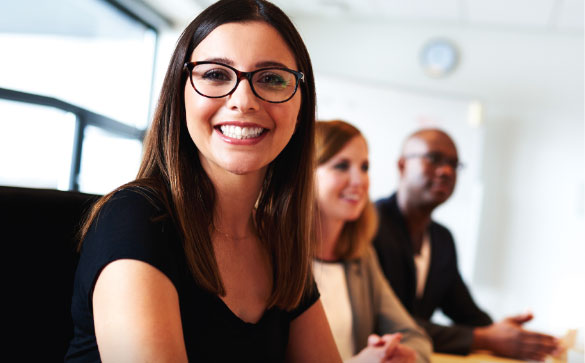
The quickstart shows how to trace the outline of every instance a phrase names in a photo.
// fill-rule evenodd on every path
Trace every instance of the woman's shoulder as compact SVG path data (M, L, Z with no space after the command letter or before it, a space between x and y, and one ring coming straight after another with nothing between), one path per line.
M177 273L177 266L182 259L180 240L174 226L166 216L166 212L154 193L132 187L122 189L112 194L104 203L92 222L85 236L81 247L78 272L89 277L90 284L105 265L116 260L123 259L132 259L148 263L170 276L174 277Z
M369 245L364 246L359 255L349 260L344 261L347 264L356 264L364 266L370 266L377 262L377 255L375 250L371 244L367 244Z
M129 187L124 187L112 193L105 202L102 208L102 212L105 211L109 212L122 210L122 212L130 209L134 211L134 213L142 211L151 212L157 212L161 213L165 212L162 200L160 193L150 188L138 186L127 186Z
M358 275L363 279L367 278L371 281L377 281L381 273L381 268L379 264L378 258L375 250L371 244L366 246L360 256L350 262L357 266L360 271L361 271ZM351 267L349 270L352 271Z
M127 253L131 250L138 249L148 251L164 248L168 241L175 235L173 224L169 223L168 212L155 192L149 189L131 186L131 187L123 188L113 193L108 197L95 216L85 236L82 246L82 250L98 249L102 251L114 251Z

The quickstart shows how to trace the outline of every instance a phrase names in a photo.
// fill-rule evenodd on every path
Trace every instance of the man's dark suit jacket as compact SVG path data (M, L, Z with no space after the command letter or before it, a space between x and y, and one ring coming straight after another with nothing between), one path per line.
M439 352L464 355L470 353L473 337L473 327L491 325L492 319L476 305L458 270L455 245L452 236L448 229L433 221L429 227L431 248L431 259L422 300L416 298L416 271L414 263L412 244L405 220L398 207L396 193L390 197L376 202L380 218L379 230L374 243L384 274L404 306L432 338L434 351ZM429 321L437 307L455 323L451 326L442 326Z

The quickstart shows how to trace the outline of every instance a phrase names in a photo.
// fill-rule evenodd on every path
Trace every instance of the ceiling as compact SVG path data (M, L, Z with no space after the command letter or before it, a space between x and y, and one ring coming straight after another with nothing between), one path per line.
M583 32L584 0L405 0L273 0L279 6L291 17L313 17L338 18L350 21L358 20L413 22L429 22L473 27L516 28L551 31ZM214 2L214 0L142 0L167 18L178 28L182 28L201 10Z

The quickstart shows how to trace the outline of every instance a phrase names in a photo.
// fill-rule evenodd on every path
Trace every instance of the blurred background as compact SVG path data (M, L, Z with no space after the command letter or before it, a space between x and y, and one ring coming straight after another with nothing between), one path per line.
M563 336L568 329L585 329L585 161L583 0L283 0L275 1L291 18L306 42L315 69L319 120L344 119L361 128L369 142L371 162L371 198L375 200L393 193L397 183L396 162L403 138L418 127L442 127L454 137L464 164L454 196L436 211L436 219L448 226L455 235L461 271L479 304L496 319L530 310L536 315L529 328ZM143 133L148 126L168 62L181 30L213 0L0 0L0 185L52 188L102 194L134 178L140 161ZM447 318L437 313L437 322Z

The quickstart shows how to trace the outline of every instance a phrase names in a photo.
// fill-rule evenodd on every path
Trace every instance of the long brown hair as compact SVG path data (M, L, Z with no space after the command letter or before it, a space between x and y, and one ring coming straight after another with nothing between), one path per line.
M168 67L152 123L144 141L144 154L136 180L119 188L102 198L93 208L81 231L81 241L104 204L118 190L132 186L152 191L167 209L181 235L187 262L196 281L202 288L219 295L225 295L225 289L220 276L211 241L212 216L215 203L214 186L200 164L197 148L186 129L184 90L187 77L184 66L199 43L217 27L225 23L256 21L266 22L278 31L294 54L299 70L304 73L305 81L299 84L302 100L295 132L286 147L270 164L257 203L255 222L258 234L271 259L273 274L273 289L267 307L276 306L285 309L291 309L298 305L307 284L311 280L310 263L314 232L313 211L314 131L316 100L312 67L308 52L299 34L290 20L278 7L264 0L221 0L207 8L189 24L180 37Z
M337 258L344 260L360 257L365 251L377 231L378 221L376 210L372 202L368 199L363 211L356 220L345 223L335 247L334 253ZM354 126L342 120L334 120L330 121L317 121L315 132L317 166L325 163L340 151L349 141L355 137L363 137L360 131Z

